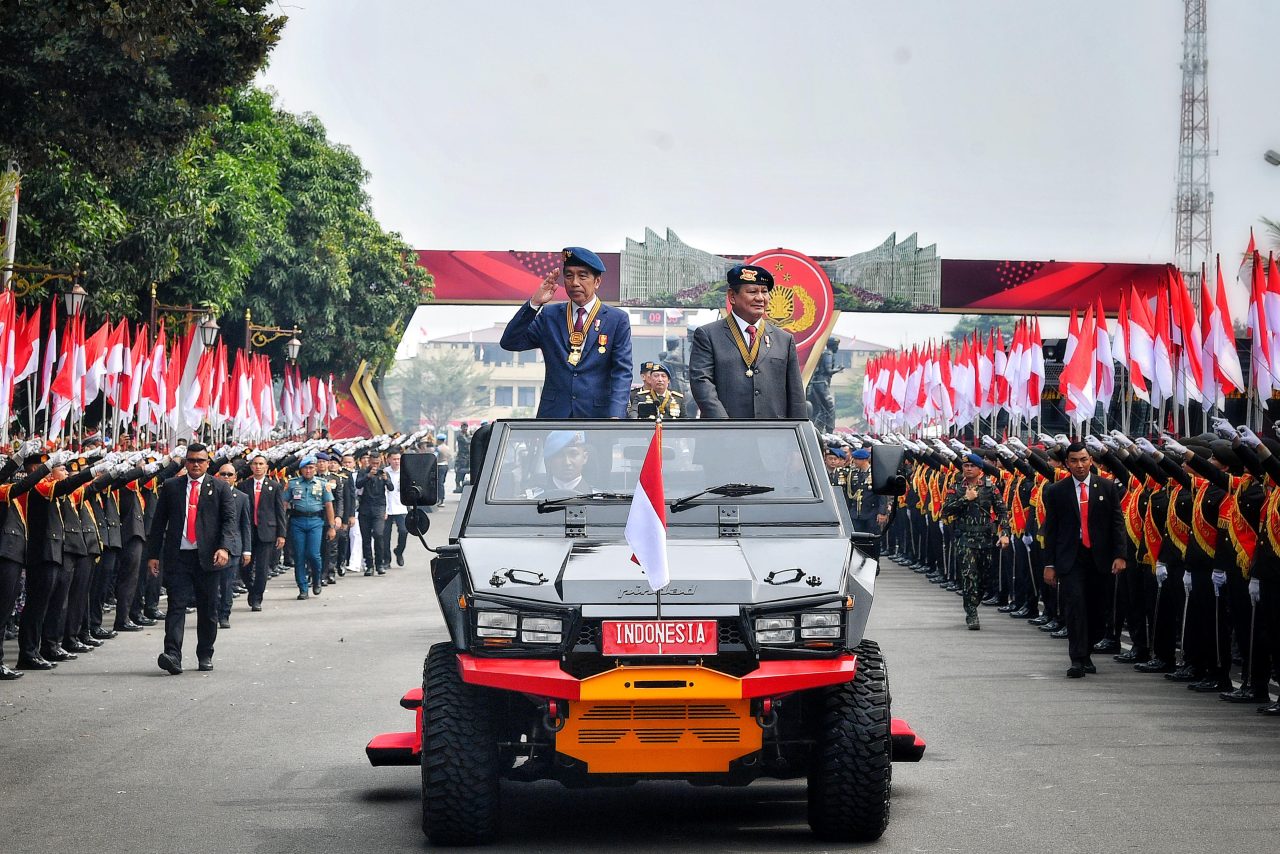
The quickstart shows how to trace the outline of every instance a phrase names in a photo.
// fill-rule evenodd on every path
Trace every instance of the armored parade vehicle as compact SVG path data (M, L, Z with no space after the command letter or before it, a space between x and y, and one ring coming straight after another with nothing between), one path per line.
M498 421L474 440L472 485L463 496L447 544L437 548L430 574L450 638L429 648L421 686L406 693L400 703L417 717L414 731L378 735L365 748L372 765L421 765L423 831L434 845L481 844L498 837L503 781L557 780L568 786L614 785L658 778L737 787L763 777L807 780L809 825L817 836L828 841L870 841L882 836L889 819L892 761L919 761L926 745L903 721L892 718L887 667L878 645L863 635L873 602L878 537L854 533L845 502L826 477L818 435L809 421L680 421L663 424L661 449L670 583L653 591L624 536L631 501L655 429L648 421ZM405 457L401 492L409 505L430 506L438 497L433 454ZM901 493L900 450L882 445L873 453L873 485L882 494ZM427 515L413 510L410 527L425 533Z

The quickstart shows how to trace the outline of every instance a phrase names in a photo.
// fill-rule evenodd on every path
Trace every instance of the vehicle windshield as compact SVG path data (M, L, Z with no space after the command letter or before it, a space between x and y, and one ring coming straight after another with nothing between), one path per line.
M503 443L487 497L490 503L542 502L583 496L582 501L626 501L637 487L640 471L654 431L650 423L629 426L584 426L579 429L550 429L532 424L512 424ZM804 455L799 431L793 426L746 427L681 426L669 423L663 426L662 466L665 496L668 502L728 483L749 483L772 489L759 494L730 498L712 494L695 499L697 503L765 503L782 499L816 499L817 485ZM589 498L590 494L605 492L618 494L608 498Z

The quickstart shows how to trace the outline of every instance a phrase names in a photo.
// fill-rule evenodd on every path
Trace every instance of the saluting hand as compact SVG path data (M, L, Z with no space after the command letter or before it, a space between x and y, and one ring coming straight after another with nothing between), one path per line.
M540 284L538 288L530 298L530 305L536 308L542 306L552 300L559 285L559 271L553 270L546 275Z
M976 488L970 485L966 490L964 494L965 499L970 501L974 500L978 497L978 493Z

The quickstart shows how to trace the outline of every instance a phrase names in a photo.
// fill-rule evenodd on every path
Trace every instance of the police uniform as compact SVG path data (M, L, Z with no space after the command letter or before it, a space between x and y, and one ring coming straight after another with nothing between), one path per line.
M323 583L330 584L336 583L338 574L345 574L345 567L340 566L339 555L341 554L339 537L335 536L334 540L322 539ZM333 513L335 521L345 519L348 514L344 501L343 483L339 476L332 472L327 472L323 475L317 474L317 479L322 479L328 484L333 500ZM326 454L318 454L316 459L328 461L333 459Z
M873 494L871 470L850 466L845 477L844 493L855 531L862 533L881 533L877 516L887 515L887 498ZM852 459L857 460L865 460L870 458L870 451L860 448L852 452Z
M322 584L322 569L321 545L326 525L326 505L333 503L333 495L328 482L316 476L309 479L299 475L289 478L285 498L289 505L289 534L293 547L295 566L295 580L298 586L300 599L308 598L310 590L318 595ZM316 459L310 457L302 459L299 469L314 464Z

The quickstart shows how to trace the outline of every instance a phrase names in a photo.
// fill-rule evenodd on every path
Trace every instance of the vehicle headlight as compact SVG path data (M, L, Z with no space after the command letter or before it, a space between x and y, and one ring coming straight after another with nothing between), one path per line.
M514 639L517 635L517 613L509 611L478 611L476 634L478 638L495 638Z
M755 641L761 645L791 645L808 641L834 641L843 637L843 611L826 610L755 618L753 622ZM831 646L828 642L817 646Z
M489 644L498 645L509 644L517 639L524 643L543 644L559 644L563 637L563 619L537 615L524 615L514 611L477 610L475 635Z

